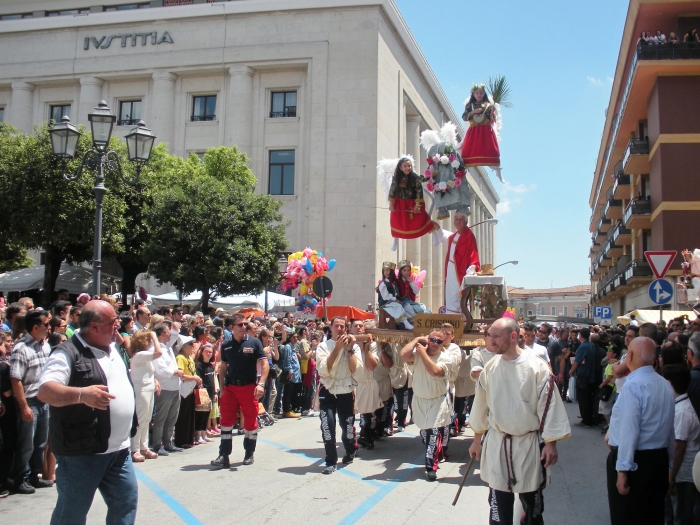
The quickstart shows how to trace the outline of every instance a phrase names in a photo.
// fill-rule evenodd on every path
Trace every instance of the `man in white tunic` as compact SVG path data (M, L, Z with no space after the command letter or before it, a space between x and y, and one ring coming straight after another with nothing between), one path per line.
M437 330L433 330L427 339L423 337L417 337L404 347L401 351L401 358L407 363L408 367L413 373L413 388L414 394L412 403L413 419L418 428L425 431L426 452L425 457L426 474L429 481L437 481L437 468L442 455L442 444L445 428L451 422L451 410L446 396L449 376L453 365L453 359L451 355L442 351L445 338L444 332Z
M374 353L377 343L373 342L371 335L365 335L364 325L361 320L352 320L351 325L351 335L356 338L361 351L357 357L362 366L358 366L352 376L357 383L355 399L355 406L360 416L361 429L358 444L365 447L369 450L374 449L375 437L382 437L376 435L376 424L375 411L383 405L379 397L379 387L373 375L378 363Z
M382 437L386 429L390 429L392 424L391 419L391 415L393 404L393 393L391 381L391 375L392 369L396 368L397 356L398 351L394 344L388 343L375 344L372 352L374 357L377 361L377 365L374 371L374 378L377 383L379 391L379 397L383 405L375 411L376 427L376 435Z
M543 490L546 483L546 469L557 462L556 440L567 439L571 434L568 418L560 396L556 394L556 384L547 364L529 352L523 352L518 346L519 327L513 318L501 318L489 328L489 346L499 355L489 361L481 373L477 382L475 400L470 416L470 424L475 434L474 441L470 449L470 455L480 461L481 478L489 485L490 524L513 524L514 493L518 493L525 512L523 523L534 525L543 524Z

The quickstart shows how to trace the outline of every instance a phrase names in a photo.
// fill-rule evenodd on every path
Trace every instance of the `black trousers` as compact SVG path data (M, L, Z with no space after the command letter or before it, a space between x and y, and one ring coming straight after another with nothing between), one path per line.
M505 524L509 525L513 524L514 512L515 493L500 491L489 487L489 525L501 525ZM544 507L543 496L543 491L541 487L537 491L525 493L519 493L518 496L523 507L524 513L520 520L521 525L544 525L543 516Z
M360 437L364 439L366 445L373 444L377 436L377 419L375 413L365 413L360 415Z
M337 465L338 455L336 445L336 416L341 429L341 438L347 455L352 456L358 451L354 423L354 397L353 393L333 395L323 386L319 386L319 397L321 429L326 455L325 460L326 466Z
M2 445L0 448L0 488L7 484L7 478L13 463L13 459L17 448L18 428L17 421L18 417L15 403L13 398L3 397L3 404L6 410L4 415L0 419L0 433L2 433Z
M180 408L174 431L174 437L173 441L176 447L181 447L186 444L190 446L194 443L195 427L195 397L193 393L184 398L180 398Z
M283 412L288 412L297 409L301 406L301 397L302 383L293 383L290 381L284 385L283 400Z
M406 420L410 403L409 396L408 379L403 387L393 389L394 395L394 407L397 418L397 425L404 427L408 424Z
M611 520L611 525L663 525L665 516L664 507L665 496L669 487L668 483L669 461L667 449L641 450L635 451L634 460L638 467L636 471L627 472L630 491L626 496L620 495L616 487L617 479L616 463L619 450L615 448L609 453L606 464L608 496Z
M439 428L425 429L421 431L421 433L424 439L426 448L425 457L425 464L426 470L437 471L439 461L444 458L444 441L446 434L449 439L449 427L441 427Z
M453 424L453 426L457 431L462 430L466 427L466 414L470 412L473 401L475 396L470 396L466 397L454 397L454 407L457 418L458 427Z
M391 413L394 401L392 397L387 400L383 402L383 406L375 411L376 425L376 433L377 437L383 437L384 430L391 427Z
M580 386L577 382L577 400L579 404L579 408L582 421L585 425L593 426L595 423L598 410L597 395L597 389L595 384L590 383L584 387Z

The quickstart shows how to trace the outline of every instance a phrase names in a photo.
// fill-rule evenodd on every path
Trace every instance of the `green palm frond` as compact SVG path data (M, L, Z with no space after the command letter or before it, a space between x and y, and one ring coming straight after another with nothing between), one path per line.
M494 77L490 77L486 83L488 92L494 102L499 104L504 107L514 107L510 99L511 95L511 89L505 76L501 75Z

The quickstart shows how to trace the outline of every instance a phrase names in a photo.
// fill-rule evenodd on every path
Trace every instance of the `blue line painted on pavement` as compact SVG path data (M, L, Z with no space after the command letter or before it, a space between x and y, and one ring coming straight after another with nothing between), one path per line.
M172 496L153 480L139 469L135 467L136 478L146 486L162 501L187 525L203 525L203 523L199 520Z
M354 525L375 506L391 492L400 485L400 484L413 470L406 468L397 477L395 481L391 481L386 483L376 492L357 507L340 521L338 525ZM424 455L421 455L411 463L417 465L422 464L424 460Z
M317 462L323 458L314 457L299 451L285 445L267 440L258 438L258 442L270 445L285 451ZM350 477L377 487L382 487L386 484L373 480L366 479L361 475L343 468L336 471Z

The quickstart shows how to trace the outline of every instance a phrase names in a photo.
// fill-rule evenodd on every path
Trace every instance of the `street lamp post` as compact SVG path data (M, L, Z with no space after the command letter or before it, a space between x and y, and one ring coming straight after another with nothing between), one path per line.
M96 171L96 179L94 190L96 207L95 214L95 227L93 261L93 295L99 295L101 282L101 246L103 199L107 189L104 185L105 171L116 171L125 184L132 186L137 185L142 166L149 160L155 137L142 120L126 137L129 160L136 163L136 175L132 180L124 177L118 155L115 151L107 149L116 117L107 105L105 101L101 101L88 118L91 128L93 144L91 149L83 156L78 173L72 176L66 173L66 160L74 158L80 133L70 122L69 116L65 116L49 130L53 154L63 160L62 175L66 181L75 181L80 177L85 168Z
M516 260L511 260L513 261L508 261L500 264L495 267L494 270L504 265L509 264L517 265L520 262Z

